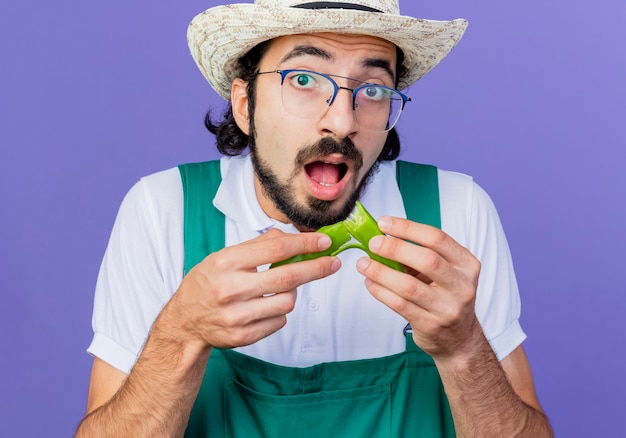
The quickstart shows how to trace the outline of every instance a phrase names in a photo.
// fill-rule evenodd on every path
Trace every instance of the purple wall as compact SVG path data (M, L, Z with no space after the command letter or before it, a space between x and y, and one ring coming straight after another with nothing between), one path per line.
M624 315L626 309L625 264L626 168L624 130L626 119L626 9L623 0L582 1L570 0L512 2L490 1L405 2L403 13L433 18L469 18L469 31L454 53L411 90L413 101L400 126L405 145L404 157L471 174L493 196L508 234L522 291L524 328L530 336L525 345L532 363L539 395L559 437L616 436L623 428L626 359L620 349L626 345ZM0 437L69 437L83 414L91 360L85 351L91 336L91 309L96 275L118 205L128 188L142 175L183 162L217 157L209 134L201 127L204 110L220 102L196 69L185 45L186 25L197 12L219 2L179 1L38 2L24 0L0 3L0 279Z

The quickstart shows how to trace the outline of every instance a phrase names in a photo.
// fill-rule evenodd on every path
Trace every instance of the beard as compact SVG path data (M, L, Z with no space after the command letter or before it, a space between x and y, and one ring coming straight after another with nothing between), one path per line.
M304 172L304 166L310 159L335 153L341 154L354 163L354 171L357 175L363 164L363 158L361 153L349 138L345 138L339 141L326 136L316 143L306 146L299 151L294 161L294 172L285 182L281 181L272 169L271 165L259 157L254 138L253 131L250 137L250 155L254 170L264 193L285 216L298 228L312 230L344 220L351 213L371 178L377 171L380 162L375 162L358 183L346 201L342 203L337 200L329 201L321 200L309 195L302 203L296 199L293 181L299 172Z

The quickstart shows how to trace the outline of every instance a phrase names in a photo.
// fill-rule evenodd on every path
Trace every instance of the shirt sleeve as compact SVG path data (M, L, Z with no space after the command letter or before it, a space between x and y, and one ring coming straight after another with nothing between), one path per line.
M94 334L92 341L87 351L125 373L129 373L140 353L154 320L175 291L182 278L182 202L180 178L176 168L141 179L126 195L119 209L100 269L96 286L92 323Z

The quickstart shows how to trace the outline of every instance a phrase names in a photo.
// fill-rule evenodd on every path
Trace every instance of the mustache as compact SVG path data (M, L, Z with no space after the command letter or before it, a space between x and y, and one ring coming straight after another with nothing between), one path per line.
M338 140L331 137L324 137L314 144L303 147L297 154L295 160L296 168L300 168L315 158L333 154L340 154L354 163L354 169L358 172L363 165L363 157L361 153L348 137Z

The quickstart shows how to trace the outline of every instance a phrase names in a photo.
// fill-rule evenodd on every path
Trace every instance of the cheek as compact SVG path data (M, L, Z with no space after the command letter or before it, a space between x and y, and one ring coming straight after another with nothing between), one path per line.
M254 112L254 122L255 140L258 151L263 156L281 144L281 131L280 127L284 124L283 115L281 110L280 102L276 102L264 95L259 94L257 97L257 103Z
M260 95L257 102L263 102L262 106L257 104L254 117L256 145L259 156L266 160L272 160L272 166L276 163L293 163L298 150L304 145L313 143L319 139L314 136L311 120L302 119L292 116L284 111L281 100L265 95L268 100L262 101ZM286 173L292 169L284 169Z
M293 171L293 165L300 140L297 129L295 129L293 123L276 111L271 111L266 109L255 114L255 138L257 156L273 169L273 172L282 179L287 178Z

